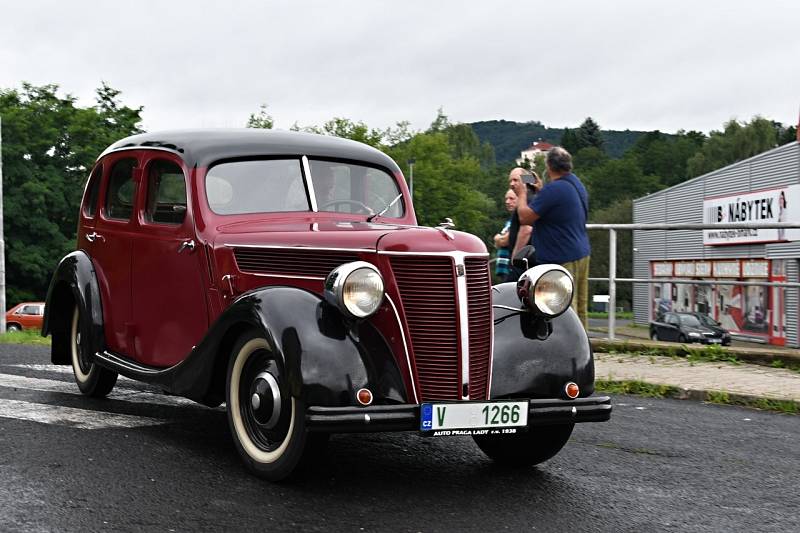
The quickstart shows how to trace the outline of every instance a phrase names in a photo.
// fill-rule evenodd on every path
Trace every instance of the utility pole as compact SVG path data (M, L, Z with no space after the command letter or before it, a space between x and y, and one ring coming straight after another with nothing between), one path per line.
M6 334L6 321L5 317L6 307L6 293L5 270L4 230L3 197L3 183L2 160L2 119L0 116L0 334Z

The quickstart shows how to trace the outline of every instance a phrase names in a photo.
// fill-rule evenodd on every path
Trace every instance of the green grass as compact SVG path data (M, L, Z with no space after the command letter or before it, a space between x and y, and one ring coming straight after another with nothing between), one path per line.
M50 337L42 337L39 330L30 330L26 330L15 332L8 332L0 336L0 343L15 344L25 344L46 345L50 345L51 341Z
M608 319L608 312L595 312L591 311L587 313L588 318L603 319ZM615 318L622 319L633 319L633 311L624 311L615 313Z
M673 386L652 384L635 380L601 380L595 381L595 390L598 392L616 394L626 394L656 398L686 398L686 393L679 388ZM703 400L709 403L724 405L734 405L795 415L800 414L800 404L791 400L779 400L764 398L753 398L734 395L721 391L707 391Z
M669 397L673 395L677 395L680 391L677 387L666 385L657 385L635 380L624 380L620 381L614 380L595 380L595 390L599 392L618 394L629 394L647 397L662 398Z

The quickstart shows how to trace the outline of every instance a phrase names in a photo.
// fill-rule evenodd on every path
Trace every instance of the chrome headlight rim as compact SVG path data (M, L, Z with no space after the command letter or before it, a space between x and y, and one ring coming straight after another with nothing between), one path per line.
M326 301L338 308L342 313L351 318L360 320L370 317L381 307L385 294L385 284L383 278L375 265L364 261L355 261L341 265L333 270L326 278L324 288L324 294ZM374 302L367 311L362 309L347 300L346 289L351 276L361 270L365 270L376 276L379 283L378 294L373 298Z
M556 264L541 264L533 267L527 270L521 275L517 285L517 293L523 305L535 313L549 319L557 317L566 312L569 308L574 297L575 286L573 277L568 270L561 266ZM538 285L542 282L546 275L555 272L565 276L569 281L569 296L561 309L554 313L546 309L536 301L535 297Z

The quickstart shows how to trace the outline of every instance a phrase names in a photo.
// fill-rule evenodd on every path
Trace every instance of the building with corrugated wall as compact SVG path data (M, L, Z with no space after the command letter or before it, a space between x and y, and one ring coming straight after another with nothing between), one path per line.
M774 287L725 285L724 280L754 281L799 282L800 230L736 230L633 231L634 278L676 278L718 280L719 284L711 286L672 283L634 284L634 321L638 324L646 324L665 311L694 311L708 314L737 336L779 345L799 346L798 323L798 288L783 289ZM800 142L793 142L639 199L633 201L633 223L693 223L800 222Z

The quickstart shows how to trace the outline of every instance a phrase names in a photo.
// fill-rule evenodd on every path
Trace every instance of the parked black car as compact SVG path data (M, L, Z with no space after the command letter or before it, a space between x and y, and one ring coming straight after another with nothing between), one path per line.
M726 346L731 344L731 335L719 323L702 313L687 313L669 312L662 315L650 324L650 338L654 340L675 341L683 343L721 344Z

